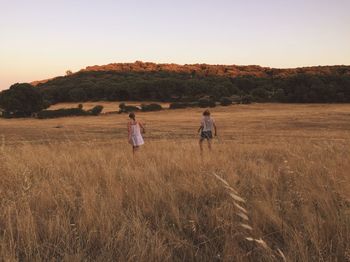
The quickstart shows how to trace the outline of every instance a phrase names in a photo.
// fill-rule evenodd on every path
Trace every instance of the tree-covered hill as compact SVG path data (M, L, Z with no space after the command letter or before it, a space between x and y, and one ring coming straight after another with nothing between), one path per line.
M249 96L254 100L260 102L291 102L295 103L314 102L350 102L350 66L324 66L289 69L279 69L256 66L214 65L201 64L187 65L146 63L138 61L134 63L122 63L99 66L90 66L75 73L70 73L64 76L42 81L33 82L44 96L45 100L51 103L74 101L101 100L144 100L167 101L193 101L205 96L209 96L216 100L233 95L240 96Z

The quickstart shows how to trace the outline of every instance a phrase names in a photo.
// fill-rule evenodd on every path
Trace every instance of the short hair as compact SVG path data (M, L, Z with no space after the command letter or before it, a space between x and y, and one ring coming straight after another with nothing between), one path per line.
M209 110L205 110L203 113L203 116L210 116L210 111Z
M134 119L135 119L135 114L136 113L132 112L130 113L129 114L129 118Z

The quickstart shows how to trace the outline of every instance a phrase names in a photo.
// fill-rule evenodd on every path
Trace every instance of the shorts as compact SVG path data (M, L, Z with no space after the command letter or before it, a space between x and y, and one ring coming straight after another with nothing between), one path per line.
M201 140L206 139L208 140L213 138L212 131L201 131L200 138Z

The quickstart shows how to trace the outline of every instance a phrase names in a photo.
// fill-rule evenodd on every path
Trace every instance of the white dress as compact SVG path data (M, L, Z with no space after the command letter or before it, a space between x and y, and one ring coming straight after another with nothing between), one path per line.
M141 136L140 126L138 122L134 123L130 123L129 125L130 139L129 143L133 145L134 146L139 146L144 144L144 141L142 135Z

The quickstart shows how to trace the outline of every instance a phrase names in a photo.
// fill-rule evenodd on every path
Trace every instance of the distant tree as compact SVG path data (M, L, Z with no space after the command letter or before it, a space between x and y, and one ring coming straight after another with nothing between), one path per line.
M243 104L248 104L252 103L253 99L251 95L246 95L242 97L241 102Z
M117 96L118 100L122 100L123 101L128 100L130 99L130 95L128 91L124 89L120 90L119 89L116 93L116 98Z
M7 114L11 114L14 116L29 116L33 113L36 113L48 107L50 105L44 101L42 94L35 88L31 85L27 83L22 83L20 84L18 83L13 85L7 90L2 91L0 94L0 106Z
M72 75L73 74L71 70L67 70L66 72L66 76Z
M225 106L231 105L232 104L232 100L228 97L222 97L220 100L220 105Z
M263 88L256 88L251 91L251 95L259 101L263 101L267 99L268 97L268 92Z
M124 110L126 106L126 104L124 102L119 104L119 108L120 110Z
M199 107L203 108L210 107L215 107L216 105L215 101L212 100L208 98L202 98L198 100L198 103Z
M287 98L283 89L280 88L276 90L273 95L273 101L280 102L286 102Z
M91 67L86 71L74 73L66 77L57 77L44 83L40 83L37 87L44 96L44 98L52 103L86 100L97 101L103 100L118 101L137 100L141 101L194 102L203 97L210 97L218 101L223 97L251 95L254 91L254 101L299 102L350 102L350 66L305 68L301 69L266 69L252 66L248 67L231 66L227 67L204 65L192 65L191 67L172 65L163 66L150 63L137 62L136 64L124 65L117 64L100 67ZM261 93L261 88L265 89L268 93ZM94 68L104 69L96 72Z
M141 106L141 110L145 112L152 111L157 111L162 110L162 106L159 104L154 103L150 104L142 104Z
M87 100L87 96L85 91L83 90L85 89L79 88L75 88L71 90L70 89L69 94L70 100L76 102L85 101Z
M96 116L100 114L102 112L103 108L103 106L101 105L97 105L90 110L87 112L89 113Z

